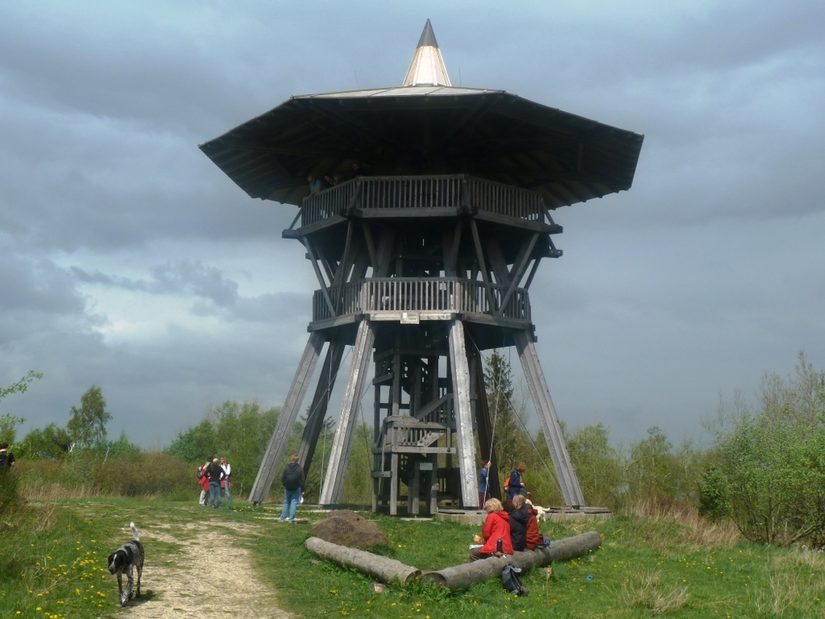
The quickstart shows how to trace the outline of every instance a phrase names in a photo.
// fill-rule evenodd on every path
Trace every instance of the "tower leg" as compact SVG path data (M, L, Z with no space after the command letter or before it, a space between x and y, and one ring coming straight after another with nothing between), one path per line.
M352 440L353 430L357 420L356 413L366 380L367 368L374 341L374 334L368 320L362 320L359 325L354 346L349 376L343 399L341 411L330 454L330 458L319 501L320 505L331 505L340 501L343 489L343 483Z
M471 401L470 396L470 377L463 323L459 320L455 320L450 327L449 338L449 351L453 389L453 398L456 420L457 447L461 485L462 503L464 507L478 507L478 487Z
M250 491L249 500L254 505L260 504L266 499L277 472L277 468L282 458L284 449L295 422L324 342L323 336L318 332L313 332L309 337L275 429L266 450L254 482Z
M336 339L329 344L326 356L318 382L305 427L299 452L300 462L305 474L308 475L328 408L330 395L335 382L342 358L345 345Z
M525 377L534 402L551 457L556 471L563 499L566 505L575 506L585 506L584 498L565 444L556 412L546 383L532 339L527 331L520 331L513 334Z

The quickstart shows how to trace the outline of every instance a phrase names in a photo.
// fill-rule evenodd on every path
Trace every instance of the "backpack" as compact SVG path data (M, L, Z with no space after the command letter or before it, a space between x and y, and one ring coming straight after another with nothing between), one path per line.
M282 479L284 486L287 490L295 490L301 486L302 478L301 470L299 466L287 466L284 472Z
M501 579L503 587L511 594L519 596L524 596L528 595L528 589L521 584L517 575L522 572L521 568L511 565L506 565L501 572Z
M517 469L513 469L510 473L505 483L505 489L508 489L512 486L521 486L521 474Z

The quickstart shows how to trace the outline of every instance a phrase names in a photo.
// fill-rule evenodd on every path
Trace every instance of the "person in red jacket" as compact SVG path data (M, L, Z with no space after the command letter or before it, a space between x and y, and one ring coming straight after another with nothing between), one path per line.
M494 497L485 502L484 506L487 516L483 525L481 538L482 546L471 550L470 555L470 561L513 553L509 521L509 516L503 509L501 502Z

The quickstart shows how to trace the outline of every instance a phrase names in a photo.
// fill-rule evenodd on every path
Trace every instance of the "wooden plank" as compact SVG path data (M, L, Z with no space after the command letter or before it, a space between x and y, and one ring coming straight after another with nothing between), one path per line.
M323 427L323 423L328 409L330 396L339 370L345 346L344 342L339 340L333 340L329 344L309 412L303 434L299 454L301 464L307 476L311 467L317 442Z
M366 381L367 367L374 340L374 333L367 320L362 320L359 326L352 356L350 370L343 398L341 412L330 452L330 458L319 501L320 505L331 505L339 503L343 489L343 480L350 451L354 427L357 422L357 410Z
M568 506L585 506L584 498L570 458L551 396L545 380L533 342L527 331L514 332L514 338L525 377L535 405L537 413L557 475L563 499Z
M288 393L286 400L250 491L248 500L254 505L258 505L266 499L279 468L285 447L297 417L317 361L324 343L324 337L318 333L312 333L309 337Z
M478 507L477 457L476 459L470 393L469 368L466 353L466 347L463 323L459 320L455 320L450 328L449 337L450 362L452 378L454 408L456 413L457 452L459 463L462 504L466 507Z

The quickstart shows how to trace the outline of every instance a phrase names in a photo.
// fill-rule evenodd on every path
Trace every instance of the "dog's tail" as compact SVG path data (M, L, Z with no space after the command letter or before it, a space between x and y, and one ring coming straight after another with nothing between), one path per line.
M134 540L139 541L140 539L140 532L136 526L134 522L130 522L130 527L132 534Z

